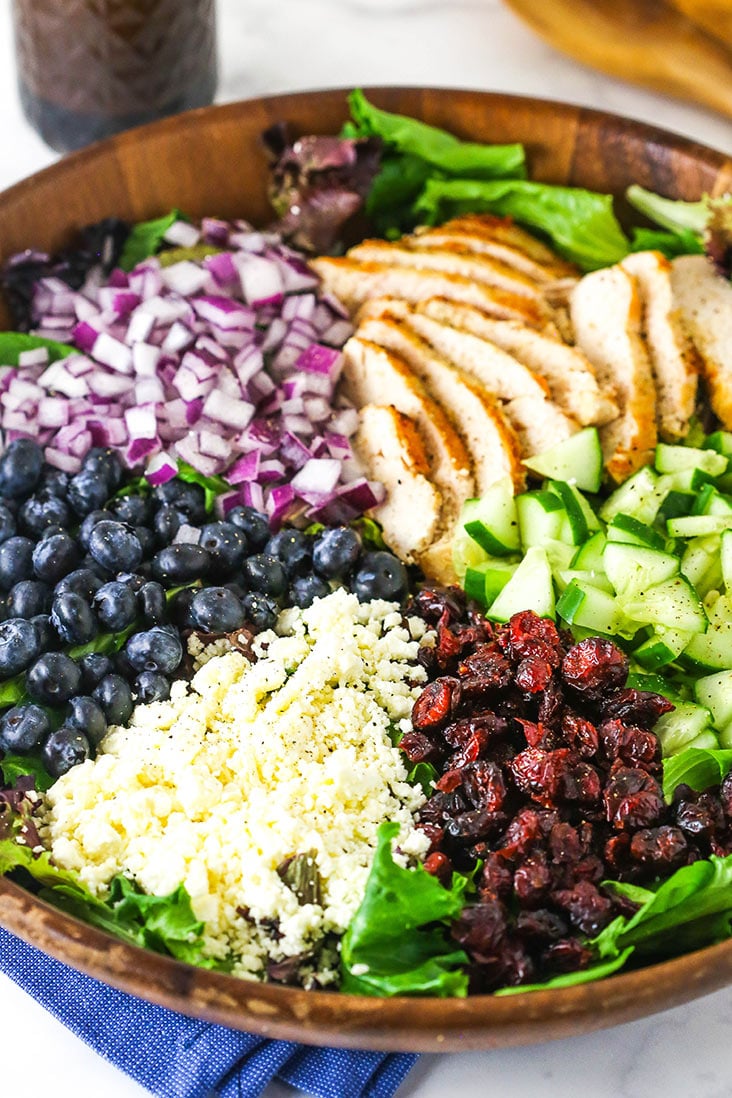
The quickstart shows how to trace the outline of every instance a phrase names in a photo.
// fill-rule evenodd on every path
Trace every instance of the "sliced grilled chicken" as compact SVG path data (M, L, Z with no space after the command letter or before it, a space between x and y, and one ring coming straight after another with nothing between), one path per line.
M542 309L543 291L535 280L493 257L463 250L455 245L448 243L427 247L422 239L420 246L412 247L412 241L420 238L404 237L395 243L382 240L367 240L350 249L348 253L349 258L371 262L385 262L402 266L425 268L450 272L498 287L512 293L531 298Z
M650 362L641 331L641 304L637 281L618 265L590 273L579 281L571 296L571 314L578 345L593 365L599 383L603 388L614 389L621 415L600 430L606 467L615 481L621 481L650 460L657 438L655 416L655 390Z
M470 333L422 314L414 313L403 320L405 324L450 362L485 387L487 392L497 398L508 421L517 433L522 457L530 457L566 439L578 429L578 424L549 401L547 384L510 355L493 344Z
M568 277L578 278L578 271L573 265L563 260L543 244L509 219L486 214L482 215L467 215L450 220L440 227L419 229L415 235L422 241L433 240L425 245L431 248L435 243L454 242L471 251L492 256L532 277L539 282L549 282Z
M342 376L343 393L357 406L388 402L414 422L422 440L429 464L431 479L440 492L443 501L442 524L449 527L456 521L464 501L473 495L475 488L468 454L462 440L440 406L428 394L422 383L401 357L367 340L353 336L343 348L344 364Z
M412 563L435 542L439 534L441 518L441 496L429 478L429 463L415 423L392 406L366 404L359 412L359 426L353 441L354 451L366 467L371 478L382 482L387 489L385 501L372 512L381 525L386 543L407 563Z
M601 392L591 364L579 349L567 345L555 337L512 321L504 321L491 318L478 309L437 298L423 302L416 306L417 311L433 318L453 325L491 342L513 356L530 370L547 382L551 396L565 413L575 419L581 426L605 424L618 415L617 405L610 396Z
M671 279L671 264L660 252L646 251L628 255L620 265L636 279L640 290L642 305L642 325L651 361L657 396L656 411L658 433L663 440L671 442L681 439L687 434L696 399L698 375L698 358L684 327L680 313L674 301Z
M359 330L359 337L373 341L402 357L442 407L463 439L471 458L477 493L481 493L502 476L509 475L518 489L524 480L517 437L495 401L487 395L481 386L445 360L398 318L385 316L367 321Z
M388 296L399 297L408 302L417 302L428 297L439 296L477 306L490 315L505 318L518 319L540 329L548 322L546 308L528 298L452 273L419 268L401 267L387 263L361 262L347 257L318 257L309 264L321 278L325 288L339 298L352 315L367 301L373 298Z
M702 373L707 384L711 408L726 428L732 431L732 285L725 279L717 275L709 261L703 256L681 256L672 261L672 284L673 294L684 324L700 357Z

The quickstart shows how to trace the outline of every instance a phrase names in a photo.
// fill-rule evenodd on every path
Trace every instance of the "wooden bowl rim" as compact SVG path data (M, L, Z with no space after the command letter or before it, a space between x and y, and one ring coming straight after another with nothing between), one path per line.
M57 909L8 879L0 876L0 925L50 956L116 988L181 1013L266 1036L305 1043L399 1051L451 1052L529 1043L576 1034L639 1018L717 990L732 981L732 939L667 961L574 987L502 997L479 995L447 1001L430 997L375 998L262 984L194 967L121 941ZM41 181L52 181L93 169L96 162L124 149L199 127L213 117L230 123L260 105L273 112L296 103L344 103L350 88L330 88L260 97L194 110L130 130L76 152L0 192L0 213ZM649 123L569 103L530 96L454 88L376 85L363 87L368 97L386 94L468 96L490 111L491 105L514 105L529 114L549 111L563 122L619 130L636 141L660 146L704 163L718 173L730 168L730 159L720 152Z

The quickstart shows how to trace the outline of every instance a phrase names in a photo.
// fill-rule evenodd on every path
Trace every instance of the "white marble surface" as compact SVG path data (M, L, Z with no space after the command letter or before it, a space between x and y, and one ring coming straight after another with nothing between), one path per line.
M732 153L732 123L717 116L613 81L558 55L535 38L496 0L219 0L222 73L219 98L223 101L274 92L360 84L458 86L532 94L600 107L653 122ZM529 1098L730 1098L731 994L725 990L684 1007L639 1022L595 1034L531 1048L441 1057L423 1057L399 1092L399 1098L481 1098L485 1094ZM54 1098L142 1098L146 1092L83 1045L4 977L0 976L0 1039L3 1093L54 1094ZM22 120L15 93L8 0L0 0L0 189L53 161L54 156ZM294 1093L289 1087L271 1086L266 1098L283 1098Z

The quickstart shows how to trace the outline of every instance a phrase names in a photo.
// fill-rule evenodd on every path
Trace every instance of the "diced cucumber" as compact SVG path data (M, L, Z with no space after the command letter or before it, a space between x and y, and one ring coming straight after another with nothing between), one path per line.
M628 676L626 684L627 688L660 694L675 703L683 700L671 684L664 677L653 674L643 674L631 671Z
M713 450L659 443L656 449L655 462L655 468L659 473L670 474L697 469L715 477L721 475L726 471L728 462L724 456Z
M540 454L524 460L523 464L530 470L550 479L569 483L584 491L597 492L601 486L603 464L602 451L596 427L587 427L573 435L568 439Z
M603 554L603 567L617 594L631 596L641 594L654 585L670 579L679 573L679 559L670 554L638 545L608 541Z
M720 552L720 561L723 583L728 594L732 595L732 531L726 531L721 535Z
M705 448L706 437L706 433L703 426L695 416L691 418L688 428L687 433L681 441L682 445L690 447Z
M691 514L696 497L694 493L684 491L670 490L666 495L658 511L658 518L664 521L668 519Z
M708 708L692 702L682 702L677 704L675 709L661 716L652 729L660 741L663 755L668 756L676 754L703 733L711 730L711 714ZM716 737L714 739L716 747Z
M547 541L543 547L550 565L553 574L555 574L560 570L570 568L575 552L574 546L562 541Z
M680 571L696 586L713 565L719 556L721 540L719 535L714 534L692 539L687 544L680 562Z
M616 514L624 513L632 516L645 523L653 523L665 493L659 493L659 483L658 478L650 466L644 466L611 494L600 509L600 517L608 523Z
M571 567L578 569L604 571L602 555L608 540L602 530L594 534L576 550L571 561Z
M695 684L694 691L697 702L710 710L714 724L718 730L725 729L728 724L732 723L732 669L699 679Z
M696 499L692 514L716 515L727 516L732 515L732 498L722 493L713 485L709 484L704 486Z
M728 457L732 457L732 432L723 430L719 430L707 436L703 448L714 450Z
M719 746L725 749L732 749L732 722L731 722L719 731Z
M487 617L502 622L508 621L511 616L521 610L532 610L540 617L553 618L555 613L555 599L551 571L545 551L538 546L529 548L513 575L487 611Z
M600 524L596 515L583 495L572 485L563 481L551 481L548 488L559 497L564 507L566 514L567 536L562 535L562 540L568 540L576 545L581 544L587 539L590 533L600 529Z
M684 745L684 749L718 750L721 745L719 736L714 729L708 728L692 740Z
M452 550L453 566L458 579L462 585L468 568L474 568L488 559L488 554L474 541L463 527L459 526L454 536Z
M732 515L695 515L691 516L681 516L667 521L667 530L672 537L695 537L721 533L732 528Z
M562 501L556 494L547 490L523 493L516 497L516 504L521 545L525 548L537 545L544 546L548 540L559 540L566 514Z
M693 586L682 575L676 575L671 578L648 587L637 593L632 592L618 599L624 614L632 621L681 632L696 633L705 633L708 621L703 607Z
M692 664L696 668L703 671L726 670L732 668L732 622L720 622L714 626L711 621L706 633L694 635L684 651L684 662Z
M612 518L607 528L607 537L609 541L620 542L645 546L661 551L666 551L666 542L663 536L654 528L630 515L619 513Z
M517 569L518 564L503 561L489 560L467 569L463 586L467 596L477 601L484 607L489 606L501 592Z
M599 633L612 635L625 633L623 616L615 598L610 594L587 582L574 579L568 586L557 603L557 613L568 624Z
M663 499L670 493L674 491L688 493L697 493L706 485L715 483L717 479L702 469L695 468L677 471L676 473L660 475L658 479L658 489Z
M520 547L518 520L512 482L509 477L504 477L489 488L481 498L468 500L464 503L460 521L469 536L490 555L502 556L517 552Z
M607 592L610 596L615 593L612 585L602 571L575 569L560 569L553 572L559 589L563 591L574 580L589 584Z
M675 661L686 648L693 634L666 629L655 632L633 651L633 659L648 671L655 671Z

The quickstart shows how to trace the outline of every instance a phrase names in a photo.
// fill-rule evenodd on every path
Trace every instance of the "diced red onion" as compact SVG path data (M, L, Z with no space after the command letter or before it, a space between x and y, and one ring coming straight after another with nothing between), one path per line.
M176 460L166 451L161 451L150 459L146 466L145 477L154 488L165 483L176 476L178 472L178 465Z
M165 231L163 239L168 243L180 247L187 248L194 247L200 240L200 232L195 226L188 222L178 219L171 224L169 228Z

